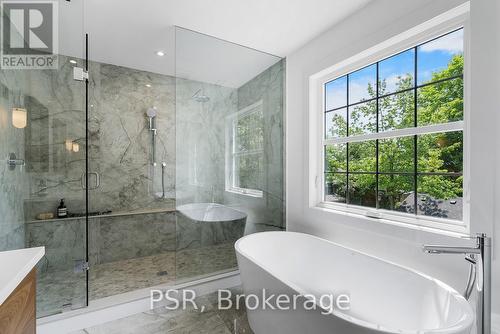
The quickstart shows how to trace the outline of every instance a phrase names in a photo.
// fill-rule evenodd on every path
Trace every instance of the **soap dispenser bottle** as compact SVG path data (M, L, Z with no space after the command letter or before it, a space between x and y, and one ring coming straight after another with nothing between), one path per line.
M67 208L65 204L64 199L61 199L60 202L60 204L57 210L57 217L60 218L66 218L68 213L67 210Z

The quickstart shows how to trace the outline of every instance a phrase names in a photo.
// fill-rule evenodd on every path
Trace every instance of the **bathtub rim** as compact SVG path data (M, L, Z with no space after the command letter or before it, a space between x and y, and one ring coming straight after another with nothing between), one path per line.
M187 218L195 222L202 223L225 222L234 222L245 219L245 221L248 217L247 213L229 206L223 204L215 203L203 202L198 203L187 203L180 205L176 207L176 213L181 214ZM233 219L219 220L200 220L190 216L188 213L190 211L203 210L200 208L188 208L193 205L196 206L206 206L207 208L210 206L216 208L221 208L236 212L240 216Z
M432 282L449 292L466 311L463 316L459 318L455 324L444 328L434 329L396 329L383 326L349 315L335 308L332 313L335 316L359 326L368 328L376 332L396 334L418 334L422 333L431 334L449 334L468 327L472 327L474 323L475 315L470 303L459 293L453 288L442 281L420 271L384 259L340 244L314 235L305 233L288 231L265 231L247 235L237 240L234 247L237 253L257 265L268 274L272 277L301 295L305 297L308 293L294 284L283 280L275 275L272 270L263 265L253 257L246 252L243 252L240 245L245 239L257 238L260 234L275 234L279 233L294 234L324 242L340 247L344 249L396 267L405 271L415 274L424 279ZM319 309L322 309L321 305L312 300Z

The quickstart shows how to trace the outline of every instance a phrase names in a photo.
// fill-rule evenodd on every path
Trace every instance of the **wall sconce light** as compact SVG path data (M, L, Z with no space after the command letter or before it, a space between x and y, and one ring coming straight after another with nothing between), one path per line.
M65 147L67 151L72 151L73 147L73 141L69 139L66 139L65 142Z
M27 125L27 110L23 108L13 108L12 111L12 123L15 128L24 129Z
M65 142L65 147L67 151L71 152L75 152L75 153L79 152L80 148L80 145L76 142L75 142L70 139L66 139Z

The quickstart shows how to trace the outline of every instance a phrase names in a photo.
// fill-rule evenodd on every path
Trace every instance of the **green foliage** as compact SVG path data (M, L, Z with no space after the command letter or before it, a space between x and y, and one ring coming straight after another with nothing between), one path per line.
M430 83L417 90L417 118L416 122L419 126L446 123L463 119L463 81L460 76L463 70L463 55L457 55L452 58L446 69L433 74ZM389 175L379 175L379 196L381 207L396 210L414 189L413 176L405 176L397 173L414 173L414 137L379 140L379 171ZM462 173L463 157L463 137L461 131L418 136L417 169L419 173ZM397 86L399 91L409 89L405 92L390 95L379 99L379 131L385 131L413 127L415 123L414 114L415 100L413 88L414 78L408 74L398 78ZM462 176L424 175L418 177L418 193L445 200L462 196ZM350 121L349 132L350 136L377 132L377 108L376 101L369 101L352 107L349 116ZM375 172L376 168L375 142L349 143L349 170L356 172ZM366 174L353 177L349 187L350 195L355 202L371 202L376 186L373 175ZM326 170L332 172L346 172L346 155L345 146L326 147ZM347 135L346 115L340 113L333 117L330 134L335 137ZM327 174L327 181L339 183L336 189L345 189L345 177L334 179L333 174ZM379 84L379 97L386 94L386 82L382 80ZM369 85L367 88L370 98L376 98L376 88ZM460 78L450 80L444 80L456 76Z

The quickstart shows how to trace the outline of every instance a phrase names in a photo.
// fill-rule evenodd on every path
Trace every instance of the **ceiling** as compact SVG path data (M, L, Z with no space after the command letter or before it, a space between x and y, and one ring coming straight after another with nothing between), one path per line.
M70 0L59 0L60 36L60 53L83 58L83 32L89 32L89 55L92 60L114 64L169 75L176 75L175 56L175 39L174 26L182 27L281 57L285 57L327 29L366 5L370 0L185 0ZM229 86L239 86L260 72L254 72L268 65L274 59L249 50L246 59L242 51L236 52L234 46L221 42L213 43L203 43L195 49L199 57L192 57L192 67L186 62L182 75L196 80L217 83ZM159 58L155 53L161 49L166 55ZM182 41L177 41L177 49L185 47ZM254 66L247 66L249 61L259 63ZM227 71L219 72L223 66L227 66ZM200 74L200 69L205 69L204 74ZM189 68L194 68L189 74ZM235 77L228 79L228 75Z

